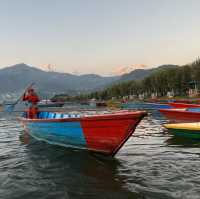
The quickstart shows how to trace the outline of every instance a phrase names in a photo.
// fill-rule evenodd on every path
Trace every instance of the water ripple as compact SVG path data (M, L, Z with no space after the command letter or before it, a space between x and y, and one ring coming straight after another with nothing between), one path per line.
M199 199L200 191L200 151L199 153L200 143L192 140L173 138L161 125L164 121L162 117L153 112L141 122L134 134L120 151L115 158L111 158L83 151L68 149L62 147L52 146L43 142L39 142L28 136L14 116L9 115L5 117L0 117L0 198L5 199L19 199L24 198L29 199L36 198L49 199L54 198L58 199L99 198L120 198L153 199L157 198L162 199L168 198L173 199Z

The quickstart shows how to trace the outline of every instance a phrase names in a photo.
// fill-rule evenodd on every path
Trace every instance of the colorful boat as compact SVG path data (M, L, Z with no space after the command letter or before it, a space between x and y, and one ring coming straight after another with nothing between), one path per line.
M122 103L121 106L122 109L127 109L131 110L136 109L144 109L142 110L147 109L151 109L151 108L148 104L141 102L125 102L127 103Z
M13 103L14 104L16 102L8 102L4 101L2 105L3 107L3 111L6 112L12 112Z
M38 103L38 107L40 108L44 108L43 107L45 108L52 107L63 107L64 103L65 102L53 102L50 100L42 100Z
M198 123L186 123L170 124L165 124L164 127L168 129L173 135L178 136L190 138L196 139L200 139L200 122L196 122Z
M145 103L148 104L150 107L151 105L151 108L156 110L163 109L168 109L173 108L167 103Z
M46 112L42 112L38 114L38 119L28 119L25 117L20 118L28 132L31 136L39 140L45 141L51 144L59 145L67 147L77 148L84 149L92 151L100 152L109 155L114 156L129 138L133 133L135 129L143 117L148 114L144 111L139 111L131 112L124 111L115 113L96 115L87 115L83 116L75 114L66 114Z
M170 102L169 105L174 108L200 108L200 104L194 104L188 103L184 103Z
M144 103L140 102L142 103L138 102L130 102L128 103L124 103L120 106L124 109L145 109L149 110L153 109L154 110L163 109L167 108L168 109L172 107L167 103L156 103L142 102Z
M191 108L187 109L161 109L159 110L167 119L175 121L188 122L186 121L192 122L196 122L200 121L200 109L198 108Z

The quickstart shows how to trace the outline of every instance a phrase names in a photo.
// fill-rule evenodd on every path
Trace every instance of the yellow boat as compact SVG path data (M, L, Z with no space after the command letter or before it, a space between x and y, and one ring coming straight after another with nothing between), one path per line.
M200 139L200 122L196 122L192 123L185 123L169 124L165 124L164 127L168 129L170 132L176 136L187 137L189 138Z

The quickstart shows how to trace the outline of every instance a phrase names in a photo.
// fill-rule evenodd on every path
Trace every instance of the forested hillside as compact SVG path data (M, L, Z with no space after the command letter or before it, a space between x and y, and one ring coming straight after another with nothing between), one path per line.
M119 98L120 97L130 95L134 95L138 96L140 94L145 94L146 97L150 97L152 93L156 93L159 97L166 96L167 92L173 92L177 96L186 96L189 88L190 88L196 84L198 89L200 86L200 59L198 59L194 62L180 67L168 68L163 70L159 70L147 77L142 80L134 81L130 81L116 84L105 89L101 91L97 92L90 93L89 95L78 96L78 98L88 98L105 99L109 99L113 97Z

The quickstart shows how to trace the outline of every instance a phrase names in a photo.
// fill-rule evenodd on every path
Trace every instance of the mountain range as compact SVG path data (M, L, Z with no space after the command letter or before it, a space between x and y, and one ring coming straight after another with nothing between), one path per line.
M146 69L135 69L135 70L130 72L130 73L125 74L120 77L119 81L124 81L135 80L139 80L144 78L150 75L155 72L162 70L165 70L170 68L174 68L178 67L178 65L174 65L170 64L171 65L162 65L158 67L154 68Z
M67 73L51 72L41 70L36 67L32 67L22 63L0 69L0 96L4 98L7 96L11 96L15 94L18 95L22 92L24 88L32 82L36 82L36 87L40 92L44 96L52 96L59 93L66 93L74 95L77 94L101 89L111 84L123 81L143 79L145 77L158 70L167 68L172 67L178 67L175 65L166 65L151 69L137 69L127 74L119 76L114 76L106 77L98 75L93 74L81 75L75 75Z

